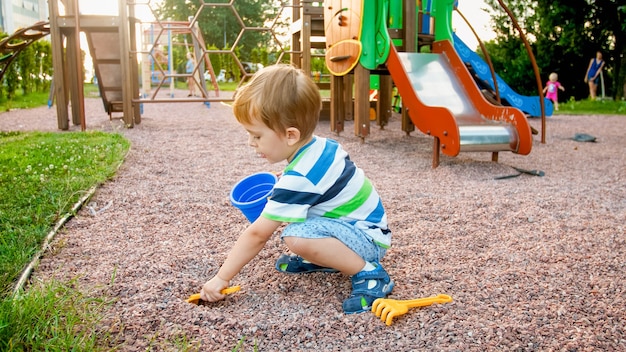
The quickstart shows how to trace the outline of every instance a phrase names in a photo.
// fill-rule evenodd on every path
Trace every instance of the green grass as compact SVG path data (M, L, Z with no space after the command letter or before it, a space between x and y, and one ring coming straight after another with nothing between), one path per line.
M218 83L218 84L220 91L235 91L238 86L238 82L225 82L223 83ZM176 80L178 81L175 81L175 87L176 89L187 90L188 88L187 82L180 81ZM209 82L206 82L206 87L207 91L213 91L214 89L213 85ZM169 88L169 83L168 85L164 85L161 89L165 88Z
M100 93L97 85L90 83L86 83L85 82L83 92L84 90L84 97L89 98L96 97L94 98L99 98Z
M47 105L49 98L49 91L39 92L35 92L24 95L22 90L18 90L12 100L7 100L6 97L0 97L0 113L16 109L28 109ZM99 97L99 90L97 85L86 83L84 85L84 95L86 98L95 97Z
M18 300L13 299L11 291L22 270L39 250L44 239L57 220L70 212L74 204L92 188L114 175L130 147L130 143L122 135L99 132L28 133L0 131L0 350L18 351L53 350L92 350L97 335L93 333L93 323L98 320L96 308L102 307L103 301L85 297L72 285L53 282L43 286L33 286Z
M565 102L559 104L559 111L555 111L555 115L626 115L626 101L600 100L591 101L587 99L578 101L572 100Z
M26 109L35 107L44 106L48 104L49 92L40 92L32 93L25 95L20 91L18 91L15 96L12 100L8 100L4 97L0 97L0 112L8 111L15 109Z
M97 298L92 298L82 293L74 286L76 282L72 281L66 284L52 282L29 289L25 294L15 299L3 299L0 303L0 350L5 351L101 351L110 350L103 347L109 345L111 341L110 335L106 332L98 332L95 328L103 315L103 310L113 302Z
M218 83L218 85L221 91L234 91L236 90L238 86L238 82L227 82L223 83ZM213 87L211 83L207 83L207 89L209 90L213 90Z
M75 202L79 200L92 186L102 182L113 175L129 147L129 142L120 135L96 132L44 133L10 133L0 133L0 228L2 235L0 243L0 287L7 287L15 280L23 266L29 262L49 230L57 220L69 211Z
M246 350L246 346L245 342L246 338L244 335L238 342L235 347L230 351L235 352L244 351ZM252 351L257 352L259 349L256 339L253 342Z

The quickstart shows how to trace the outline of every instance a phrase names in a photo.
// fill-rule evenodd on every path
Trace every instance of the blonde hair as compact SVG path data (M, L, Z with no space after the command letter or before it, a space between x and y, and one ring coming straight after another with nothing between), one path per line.
M237 91L233 105L233 112L238 122L244 124L251 124L254 119L258 119L275 132L284 134L287 128L294 127L300 131L301 139L306 139L312 135L317 125L321 108L321 97L318 89L314 82L302 71L292 66L284 64L277 64L263 68L254 75L249 83Z
M558 79L558 74L554 72L549 75L549 80L553 82L557 81Z

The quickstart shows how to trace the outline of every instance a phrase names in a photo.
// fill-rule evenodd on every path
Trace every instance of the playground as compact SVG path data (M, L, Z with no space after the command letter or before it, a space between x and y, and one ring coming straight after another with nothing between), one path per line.
M77 278L82 290L116 298L100 328L114 336L119 351L152 350L175 350L173 341L182 336L201 345L200 351L231 351L243 338L244 351L318 350L357 351L622 350L626 348L626 262L625 228L626 220L626 156L623 152L624 116L557 116L547 119L547 139L544 145L534 136L532 154L503 153L495 164L487 153L463 153L456 157L442 156L439 168L431 168L432 139L418 132L407 136L399 127L401 117L395 113L385 129L373 128L365 143L347 133L340 135L330 132L329 121L322 121L316 134L338 139L380 191L394 235L393 244L383 263L397 284L390 298L409 299L447 293L454 302L413 309L387 326L373 314L344 315L340 304L350 291L349 282L339 274L311 274L305 277L286 276L274 270L274 260L287 250L277 237L231 282L242 289L216 304L193 305L185 302L218 267L248 220L229 203L228 195L233 183L252 172L280 170L284 165L269 166L246 146L246 135L236 122L229 107L215 102L209 110L201 103L186 104L184 110L175 104L146 105L142 123L131 129L103 114L100 99L85 99L85 110L92 129L123 133L133 145L116 177L98 189L95 195L59 233L31 279L36 280ZM37 130L58 131L54 109L42 108L0 113L0 130ZM526 174L500 180L496 177L518 174L514 168L545 171L543 178ZM572 141L576 132L596 136L596 143ZM538 129L540 119L529 119L529 123Z
M452 10L452 1L433 1L433 8L422 14L440 14L434 28L416 28L414 3L389 14L402 14L408 25L403 28L387 28L383 16L366 19L359 40L339 27L333 40L327 40L327 61L338 66L331 80L330 118L320 122L315 134L338 140L376 186L386 208L394 242L382 262L396 284L389 298L404 300L446 294L453 302L412 309L388 326L372 313L345 315L340 304L350 293L350 282L340 274L319 273L296 277L276 272L273 262L288 249L276 235L256 258L230 283L242 288L218 303L194 305L185 301L217 270L248 221L229 201L229 191L237 181L254 172L280 172L285 165L269 165L247 146L247 134L237 123L228 104L233 92L206 92L171 103L174 96L187 96L185 91L166 90L168 79L194 77L203 88L205 67L211 82L217 81L201 38L193 33L194 52L204 54L192 73L179 74L147 64L158 60L157 44L173 30L196 33L192 23L160 22L150 46L135 49L125 13L104 24L98 17L80 17L78 7L69 5L64 16L54 9L50 29L56 54L55 78L67 76L70 87L56 84L56 109L45 107L0 113L0 131L97 130L120 133L130 140L133 146L116 176L101 187L57 235L29 280L76 279L80 289L96 297L110 297L116 301L106 312L97 332L111 336L111 350L176 350L188 340L191 350L207 351L256 350L375 351L626 350L626 241L624 237L626 220L626 156L623 152L624 116L552 116L551 105L543 106L541 95L523 99L507 91L496 75L479 69L488 64L462 55L466 51L453 36L447 16ZM102 99L84 98L78 72L78 35L82 29L90 36ZM381 81L375 124L370 124L370 74L382 68L389 72ZM301 61L291 63L308 70L311 44L307 27L311 12L300 20L300 44ZM128 60L128 53L142 55L143 86L152 88L152 76L156 73L157 89L140 95L139 81L121 78L138 76L140 67ZM501 91L488 100L467 67L484 82L497 81ZM405 104L401 114L388 108L392 78ZM432 52L418 52L421 39L413 40L419 32L429 38ZM63 66L61 33L68 37L67 67ZM592 143L573 140L580 132L597 138ZM343 85L354 85L354 96L349 96ZM340 15L336 24L343 28L348 18ZM354 100L353 112L341 111ZM363 8L364 18L376 12ZM344 13L358 19L360 13Z

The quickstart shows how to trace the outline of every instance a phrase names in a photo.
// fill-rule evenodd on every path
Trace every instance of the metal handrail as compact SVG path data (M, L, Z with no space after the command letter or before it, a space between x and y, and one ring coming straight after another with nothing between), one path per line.
M511 20L513 24L519 33L521 38L525 45L526 50L530 58L533 69L535 76L540 100L541 116L542 124L541 139L541 143L544 144L546 143L545 129L546 127L545 108L543 90L542 83L537 64L529 43L526 37L511 11L509 9L503 2L502 0L498 0L498 2L505 11Z
M495 72L492 62L484 44L484 43L466 18L458 8L454 8L468 26L474 35L478 42L482 52L489 67L493 82L494 82L494 88L496 95L497 102L501 104L501 99Z

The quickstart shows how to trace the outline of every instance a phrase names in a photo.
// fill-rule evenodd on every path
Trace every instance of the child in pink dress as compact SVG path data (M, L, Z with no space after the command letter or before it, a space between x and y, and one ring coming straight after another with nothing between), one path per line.
M558 75L554 72L549 75L549 80L546 85L543 91L547 99L551 100L553 102L555 111L558 111L558 91L559 89L563 91L565 90L563 86L558 82Z

